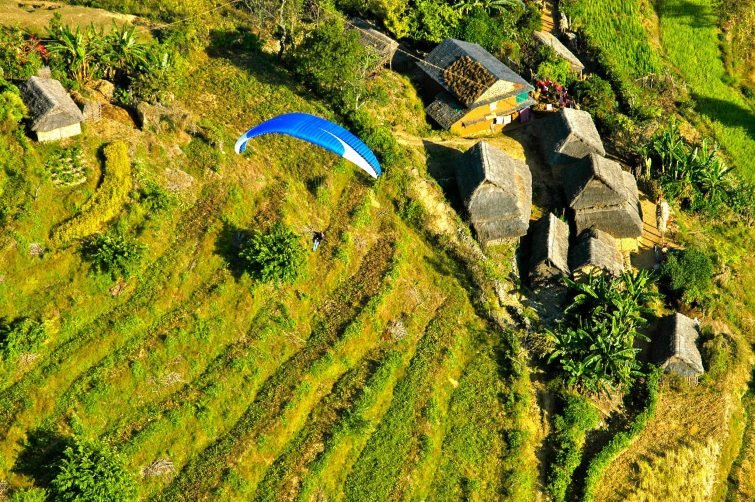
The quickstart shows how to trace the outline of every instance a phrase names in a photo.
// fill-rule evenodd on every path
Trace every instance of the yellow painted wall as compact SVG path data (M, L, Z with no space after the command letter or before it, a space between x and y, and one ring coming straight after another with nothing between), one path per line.
M485 134L489 134L500 132L505 126L505 124L494 124L494 118L503 116L498 113L514 108L516 105L516 95L509 98L474 108L470 110L459 120L451 126L449 130L454 134L462 136ZM518 118L520 112L514 112L511 116L512 122Z

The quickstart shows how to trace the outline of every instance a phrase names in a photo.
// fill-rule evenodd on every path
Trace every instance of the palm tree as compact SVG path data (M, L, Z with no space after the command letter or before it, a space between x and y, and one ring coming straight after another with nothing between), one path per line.
M141 66L147 65L147 46L139 42L135 36L135 27L125 25L120 29L113 22L113 27L106 37L103 46L102 60L105 67L105 76L111 79L115 79L120 75L133 72Z
M77 26L74 31L68 26L57 26L49 31L48 35L51 40L46 47L50 53L62 59L63 65L68 69L70 77L80 83L84 83L92 79L96 74L98 70L96 57L101 39L101 34L91 25L85 34Z

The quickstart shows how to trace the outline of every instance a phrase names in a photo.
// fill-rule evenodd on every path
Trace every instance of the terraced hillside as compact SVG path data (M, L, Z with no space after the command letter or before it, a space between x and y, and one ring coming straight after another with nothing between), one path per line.
M251 145L252 155L238 157L230 149L234 137L250 124L292 108L327 115L331 113L262 53L253 60L205 55L198 57L177 89L174 107L188 111L193 129L164 123L153 132L138 130L128 116L111 109L100 122L87 125L84 135L59 146L34 145L21 136L2 135L5 151L16 152L1 181L5 204L0 249L0 315L13 319L22 316L43 321L50 338L38 352L20 362L0 365L0 478L17 487L30 484L45 466L27 460L72 432L113 445L139 479L138 494L143 498L199 500L210 496L228 499L360 498L420 497L443 491L488 500L508 491L515 497L533 493L534 461L520 463L517 447L502 439L524 427L529 387L508 356L516 339L495 318L478 289L489 290L477 263L462 254L477 252L436 186L425 180L422 149L409 150L406 162L375 183L325 152L291 139L268 137ZM115 211L118 230L146 245L146 259L130 279L93 273L74 244L50 240L51 231L89 207L86 202L114 176L100 153L104 145L125 144L136 188ZM235 268L231 252L241 232L268 226L277 218L298 232L305 247L313 229L325 229L327 238L317 252L308 254L304 276L292 284L258 284ZM45 170L46 159L55 151L80 147L88 179L74 187L54 184ZM386 73L396 91L395 104L407 111L420 106L408 80ZM170 190L168 208L150 207L138 190L155 184ZM402 217L411 199L417 208L428 203L427 225L418 216ZM503 251L492 273L504 276L511 261L511 251ZM500 413L474 412L460 424L460 415L448 410L501 408ZM217 136L211 147L203 132L212 129ZM28 249L37 243L45 252L32 257ZM457 449L471 441L478 445L462 454ZM503 486L504 475L521 480ZM512 387L525 385L513 396Z

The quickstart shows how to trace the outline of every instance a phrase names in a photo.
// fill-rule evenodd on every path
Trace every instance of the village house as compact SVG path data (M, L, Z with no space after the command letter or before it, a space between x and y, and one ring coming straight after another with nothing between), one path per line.
M55 79L33 76L19 87L22 98L27 107L30 119L30 127L40 142L56 140L81 134L81 123L84 119L82 112L74 102L60 82Z
M699 335L698 326L696 321L680 313L676 313L662 319L654 343L653 354L654 360L668 373L672 373L687 378L695 379L704 373L704 369L701 356L696 344L697 339Z
M562 58L568 62L572 71L581 79L583 75L584 65L556 36L551 33L542 31L536 31L534 34L535 39L539 41L543 45L552 48L556 55Z
M532 201L532 177L528 166L523 162L512 158L505 153L484 141L480 141L466 152L456 167L456 178L460 193L479 241L484 244L494 244L526 234L529 224Z
M351 18L349 26L357 31L359 35L359 39L361 44L374 50L379 59L376 64L383 65L392 66L397 51L399 46L398 42L394 40L376 28L372 23L360 18Z
M534 103L529 93L534 90L530 84L479 45L453 39L446 39L431 52L418 65L432 80L435 90L439 91L432 102L426 108L427 114L442 127L457 135L466 136L498 132L506 125L515 120Z
M596 154L592 153L562 170L562 183L568 206L574 210L574 217L577 233L593 227L606 232L617 238L638 238L642 235L643 225L638 189L635 178L631 173L623 171L618 163Z
M548 124L541 130L541 146L545 160L553 167L559 167L577 161L592 153L604 156L606 152L599 134L591 116L588 112L571 108L564 108L548 120Z
M616 276L620 274L624 269L623 257L618 247L618 242L611 235L596 229L587 229L579 235L569 250L569 265L575 280L580 280L592 273L606 273Z
M565 275L569 275L568 255L569 243L569 228L568 224L549 212L530 226L529 236L530 244L529 272L530 282L534 285L541 285L560 278Z

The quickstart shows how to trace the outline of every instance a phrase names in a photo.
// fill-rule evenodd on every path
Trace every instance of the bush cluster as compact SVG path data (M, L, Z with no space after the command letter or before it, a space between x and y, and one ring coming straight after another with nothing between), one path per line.
M123 142L115 142L104 148L105 166L105 178L97 192L84 204L77 215L54 229L52 233L52 239L55 244L63 245L73 240L89 236L97 232L103 224L112 219L121 211L123 204L127 199L132 187L131 169L127 145Z
M29 318L20 318L10 321L4 318L0 318L0 354L4 361L12 361L22 354L35 352L40 349L42 345L47 339L47 334L43 323Z
M614 278L601 274L589 276L584 283L565 279L570 291L570 301L565 311L565 317L553 331L547 330L547 336L554 345L550 354L549 362L554 362L566 376L569 385L590 392L606 391L615 386L628 386L640 372L640 366L635 357L638 350L634 348L634 338L646 338L638 329L647 322L646 317L649 313L648 305L657 295L650 290L651 278L647 271L643 270L636 273L625 272Z
M129 277L140 261L146 248L139 243L128 239L119 234L110 232L98 234L89 239L82 248L82 252L85 259L90 262L93 270L99 273L109 274L114 279L120 276Z
M686 250L670 252L666 260L661 267L661 275L668 287L677 299L689 304L697 303L702 304L706 299L712 287L712 277L714 270L713 262L707 254L697 249L691 248Z
M50 487L55 500L64 501L102 501L123 502L136 500L136 485L130 473L125 469L123 460L119 455L102 444L85 440L75 437L72 444L65 449L61 458L52 466L56 474L51 483Z
M267 232L254 231L248 241L243 244L239 253L239 257L246 272L255 279L263 282L278 281L293 282L300 275L305 259L305 251L297 234L281 223L276 223Z
M48 57L48 52L37 37L28 35L18 27L0 26L0 79L4 78L12 80L25 80L36 74L43 63Z

